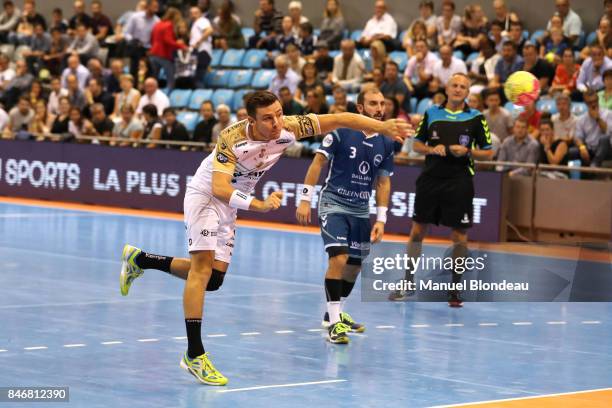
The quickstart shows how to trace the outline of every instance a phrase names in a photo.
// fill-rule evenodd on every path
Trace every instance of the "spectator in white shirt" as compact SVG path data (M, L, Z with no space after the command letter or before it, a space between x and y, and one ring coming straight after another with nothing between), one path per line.
M364 47L369 47L370 43L376 40L380 40L384 42L388 51L394 49L395 45L394 43L397 36L397 24L393 17L387 12L386 4L384 0L376 0L374 10L375 10L374 15L367 23L358 42Z
M577 117L571 113L571 101L569 96L564 93L560 93L556 98L556 103L557 113L552 115L551 120L554 126L554 140L562 139L569 142L575 137L576 129Z
M212 50L212 35L214 30L209 20L203 16L201 9L198 7L191 7L190 12L191 18L193 22L191 29L189 45L192 50L197 56L197 66L195 76L196 87L203 87L204 77L211 60Z
M562 17L563 21L563 32L564 36L568 38L573 45L582 31L582 22L580 16L571 9L569 0L556 0L555 5L558 14ZM550 20L549 22L547 28L550 29Z
M467 74L467 69L464 61L453 56L453 50L449 45L445 45L440 48L440 60L435 63L433 70L433 76L438 79L442 87L445 87L447 82L453 74L458 73Z
M4 88L15 76L15 71L9 66L10 60L6 54L0 54L0 89L4 89Z
M140 116L142 113L142 109L145 105L152 104L156 106L159 116L161 116L165 108L169 107L170 103L168 98L162 91L158 89L158 81L154 78L147 78L144 83L144 90L145 92L140 99L136 114Z
M341 53L334 58L334 65L332 75L332 81L341 85L346 89L351 89L358 85L361 81L365 72L365 66L364 62L357 52L355 52L355 44L353 40L346 39L341 42Z
M302 5L301 1L291 1L288 6L289 17L291 17L292 23L292 29L293 33L296 38L299 36L299 31L300 25L304 23L309 22L309 19L302 14Z
M433 78L433 73L435 65L439 60L437 56L429 51L427 43L425 39L420 39L415 42L415 55L410 58L404 73L405 81L411 90L417 98L423 98L427 90L429 81Z
M281 88L286 87L291 91L292 95L294 95L300 81L300 76L289 67L289 61L287 55L280 55L275 58L274 64L275 62L276 73L270 83L268 90L278 96Z
M462 28L462 21L460 16L455 14L455 5L453 1L449 0L442 3L442 14L437 17L436 26L438 37L438 43L440 46L447 44L452 46Z
M61 83L59 78L53 77L50 84L51 91L48 98L47 111L51 114L56 116L59 115L59 101L61 97L68 96L68 90L61 87Z

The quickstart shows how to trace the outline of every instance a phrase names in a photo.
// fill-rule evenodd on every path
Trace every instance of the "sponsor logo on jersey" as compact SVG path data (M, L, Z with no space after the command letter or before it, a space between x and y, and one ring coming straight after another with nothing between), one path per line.
M333 141L333 135L331 134L327 134L323 140L322 143L323 147L328 147L332 145Z
M286 144L291 143L291 139L278 139L280 140L276 141L276 144Z
M248 144L248 141L244 141L242 142L241 142L235 145L235 148L239 148Z
M217 236L217 232L215 231L210 231L206 229L202 229L200 234L205 237L212 236L210 237L215 237Z
M359 166L359 169L360 173L364 174L364 175L368 173L370 169L370 166L368 162L364 161L363 160Z
M437 131L434 130L432 133L431 140L438 140L439 138L438 133L437 135Z
M382 155L378 154L376 155L375 156L373 161L374 163L374 165L378 167L382 162L383 158L382 159Z
M220 148L223 150L227 149L227 145L223 142L220 144Z
M216 157L216 158L218 162L223 164L228 162L229 160L229 159L226 155L222 153L218 153Z
M468 146L470 138L468 135L460 135L459 138L459 144L463 146Z
M462 224L469 224L470 222L469 217L467 213L465 213L462 220L461 221Z

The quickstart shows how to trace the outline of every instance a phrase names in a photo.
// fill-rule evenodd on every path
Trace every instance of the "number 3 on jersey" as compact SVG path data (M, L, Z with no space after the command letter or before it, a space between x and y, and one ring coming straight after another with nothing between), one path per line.
M351 152L349 157L352 159L356 157L356 155L357 149L354 147L350 147Z

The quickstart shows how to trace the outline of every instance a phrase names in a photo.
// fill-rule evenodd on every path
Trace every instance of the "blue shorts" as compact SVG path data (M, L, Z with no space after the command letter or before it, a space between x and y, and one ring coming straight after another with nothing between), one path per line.
M350 258L361 260L365 259L368 255L370 250L370 235L371 231L370 220L366 218L355 217L347 214L337 213L333 213L320 216L319 221L321 228L321 233L324 243L325 249L331 257L341 254L348 254Z

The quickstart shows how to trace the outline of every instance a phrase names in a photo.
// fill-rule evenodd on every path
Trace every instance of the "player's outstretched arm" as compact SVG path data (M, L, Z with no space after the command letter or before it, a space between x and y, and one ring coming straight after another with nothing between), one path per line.
M336 114L318 115L317 116L322 134L326 134L338 128L348 128L359 131L363 131L369 133L380 133L392 138L401 143L405 138L414 134L414 131L411 125L403 119L392 119L385 121L381 121L362 115L345 112Z
M391 189L391 177L387 176L382 176L378 175L376 182L376 195L377 219L371 231L371 239L372 243L377 243L382 240L384 233L384 228L386 221L386 217Z
M311 221L311 201L315 188L315 186L319 179L322 169L327 162L327 158L322 153L317 153L308 169L304 182L304 187L301 193L300 199L300 203L296 211L296 219L300 225L308 225Z
M267 212L281 208L282 192L273 192L265 201L259 200L245 193L235 189L231 186L232 175L223 172L215 171L212 178L213 190L214 197L224 202L228 203L231 207L239 209L261 212Z

